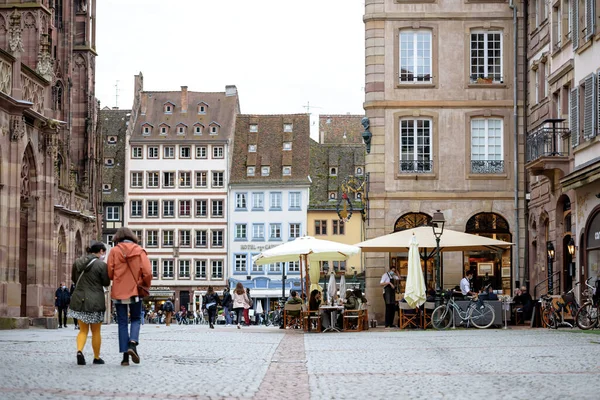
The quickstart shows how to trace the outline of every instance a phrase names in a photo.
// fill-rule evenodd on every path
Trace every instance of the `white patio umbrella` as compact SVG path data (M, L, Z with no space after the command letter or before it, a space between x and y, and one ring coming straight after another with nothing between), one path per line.
M356 246L318 239L309 236L305 236L264 251L252 258L254 263L258 265L270 264L278 262L301 261L301 280L306 274L306 286L304 290L308 293L309 283L309 263L313 261L342 261L346 260L351 256L359 253L360 249Z
M262 301L259 299L257 299L256 313L259 314L263 314L264 310L263 311Z
M340 279L339 288L339 292L341 297L345 297L346 291L346 282L345 275L342 275Z
M408 271L405 289L405 293L404 297L409 306L415 308L426 302L426 295L425 290L426 290L418 247L417 237L413 235L410 242L408 257Z
M337 291L337 288L335 278L335 273L331 272L328 285L327 288L327 297L331 299L331 303L332 303Z

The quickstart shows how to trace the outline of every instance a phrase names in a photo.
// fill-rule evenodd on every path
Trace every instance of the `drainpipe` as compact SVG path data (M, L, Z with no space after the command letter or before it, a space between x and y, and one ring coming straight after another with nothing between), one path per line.
M515 147L514 152L514 206L516 223L515 224L515 249L516 253L514 274L515 278L519 279L520 265L520 232L519 193L519 162L518 119L518 46L518 30L517 9L514 0L510 0L509 6L513 13L513 33L514 41L513 48L514 52L513 61L513 115L514 129L513 138Z

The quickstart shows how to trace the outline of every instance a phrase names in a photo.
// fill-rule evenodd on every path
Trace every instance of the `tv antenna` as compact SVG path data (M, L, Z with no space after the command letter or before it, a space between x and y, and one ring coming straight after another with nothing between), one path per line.
M309 101L308 100L307 105L302 106L307 110L305 111L309 114L311 114L310 112L311 108L323 108L321 107L315 106L311 106Z
M115 90L115 107L119 108L118 107L118 93L119 91L118 86L119 80L117 80L115 86L114 84Z

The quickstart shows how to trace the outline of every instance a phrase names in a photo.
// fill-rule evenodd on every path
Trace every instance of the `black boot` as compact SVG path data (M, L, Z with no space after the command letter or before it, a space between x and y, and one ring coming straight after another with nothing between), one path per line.
M123 352L123 359L121 363L122 366L129 366L129 355L126 351L124 354Z
M85 358L81 351L78 351L77 354L77 365L86 365L86 364Z
M139 356L137 352L137 343L132 341L130 341L128 347L129 347L127 352L131 357L132 361L136 364L139 364L140 360Z

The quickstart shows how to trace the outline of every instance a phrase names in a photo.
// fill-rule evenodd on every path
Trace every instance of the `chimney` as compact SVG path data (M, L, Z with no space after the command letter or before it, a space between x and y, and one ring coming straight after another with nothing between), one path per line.
M148 99L148 95L146 92L142 92L144 93L141 93L141 114L144 115L146 114L147 105Z
M113 108L112 106L112 110L119 110L119 107L118 106L114 106Z
M225 92L226 96L236 96L237 94L237 87L234 85L226 85Z
M188 105L188 87L186 86L181 86L181 113L187 113Z

